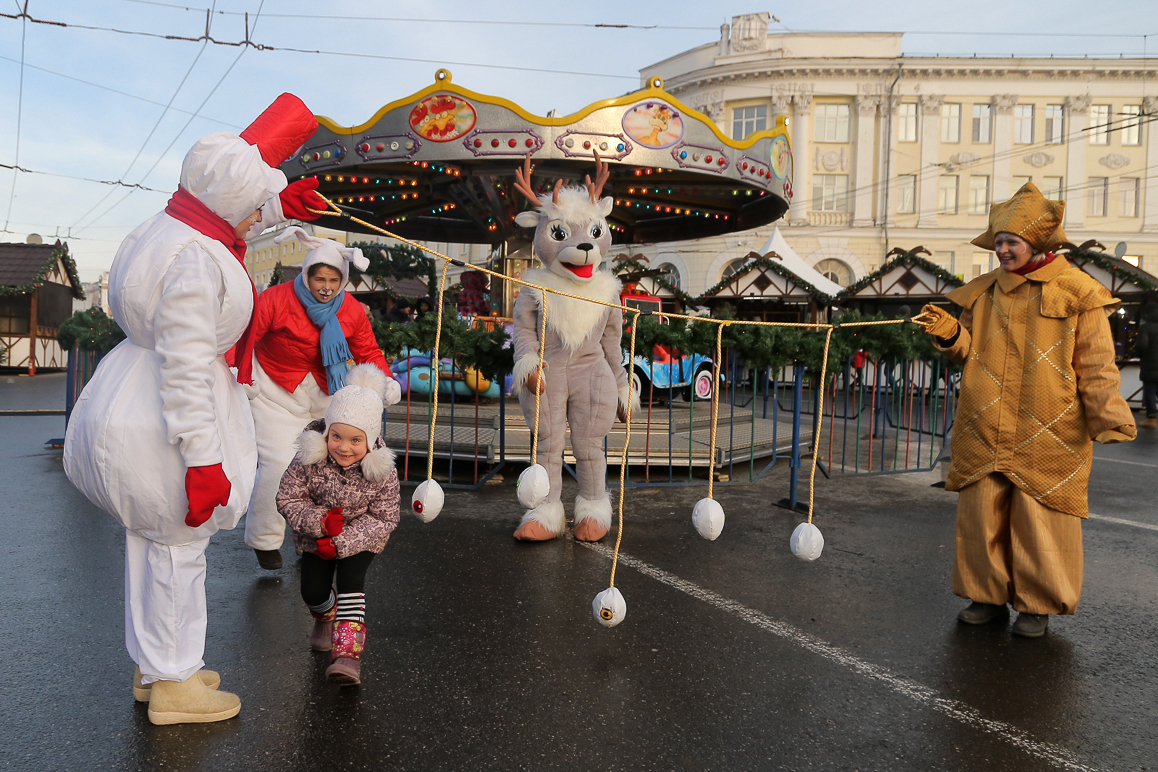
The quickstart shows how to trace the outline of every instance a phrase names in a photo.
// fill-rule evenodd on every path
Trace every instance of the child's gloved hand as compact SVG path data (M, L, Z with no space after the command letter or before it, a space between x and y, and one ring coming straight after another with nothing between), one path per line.
M331 537L339 535L342 531L344 523L343 512L342 507L337 507L328 511L322 520L322 526L325 533Z
M330 560L335 559L337 555L336 548L333 543L331 538L327 537L317 540L315 554L320 558L324 560Z

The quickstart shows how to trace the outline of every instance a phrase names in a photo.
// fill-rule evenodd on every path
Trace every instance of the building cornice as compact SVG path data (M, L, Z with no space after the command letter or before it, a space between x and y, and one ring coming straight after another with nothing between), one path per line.
M902 81L931 79L1042 80L1115 80L1158 81L1158 62L1148 67L1145 59L1114 60L1106 59L963 59L898 57L889 59L802 59L753 61L730 63L665 77L665 89L675 94L694 89L774 78L778 80L824 78L892 81L900 65Z

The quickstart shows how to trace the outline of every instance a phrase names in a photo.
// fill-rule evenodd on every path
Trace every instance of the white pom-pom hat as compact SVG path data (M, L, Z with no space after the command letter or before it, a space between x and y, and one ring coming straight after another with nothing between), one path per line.
M320 264L332 267L340 272L343 288L349 279L349 265L352 264L362 272L368 268L369 262L358 248L347 247L336 241L311 235L301 227L292 226L285 229L275 237L274 241L279 244L292 238L299 240L308 250L302 264L302 274L308 277L310 268L315 265Z
M381 436L382 426L383 400L393 381L374 365L364 364L352 367L346 375L347 384L333 395L320 432L307 429L298 438L299 458L303 463L314 464L325 460L328 453L326 441L326 427L339 423L355 427L365 433L370 451L361 461L361 470L368 480L377 481L386 479L394 467L394 452L385 446Z
M719 535L724 525L725 517L721 505L713 499L705 498L697 502L693 509L692 517L693 525L700 536L707 540L715 540Z

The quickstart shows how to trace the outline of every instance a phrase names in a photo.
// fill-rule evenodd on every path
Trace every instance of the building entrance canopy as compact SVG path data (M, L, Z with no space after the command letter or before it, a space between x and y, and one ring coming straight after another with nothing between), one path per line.
M346 128L320 116L318 132L281 168L291 180L312 176L319 178L321 193L360 218L414 240L499 244L518 233L513 217L529 205L513 186L514 173L529 153L535 168L532 183L546 193L557 179L579 182L594 171L595 153L608 164L611 176L603 191L616 199L609 221L616 244L684 240L750 229L775 221L787 210L792 192L792 157L784 122L735 142L725 137L708 117L690 108L663 90L662 80L654 78L644 90L591 105L568 117L537 117L506 100L469 91L453 84L448 70L438 70L435 84L409 97L388 104L364 125Z

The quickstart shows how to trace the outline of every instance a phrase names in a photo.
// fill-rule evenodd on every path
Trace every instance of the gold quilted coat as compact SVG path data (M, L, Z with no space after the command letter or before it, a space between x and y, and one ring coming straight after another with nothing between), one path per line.
M956 417L947 490L958 491L994 471L1006 475L1012 482L1047 507L1083 518L1088 516L1088 481L1092 458L1092 439L1115 429L1114 441L1132 439L1136 434L1132 414L1120 392L1120 382L1107 315L1115 309L1118 301L1098 282L1059 257L1025 277L998 268L945 296L963 309L960 334L952 346L942 348L953 363L965 366Z

